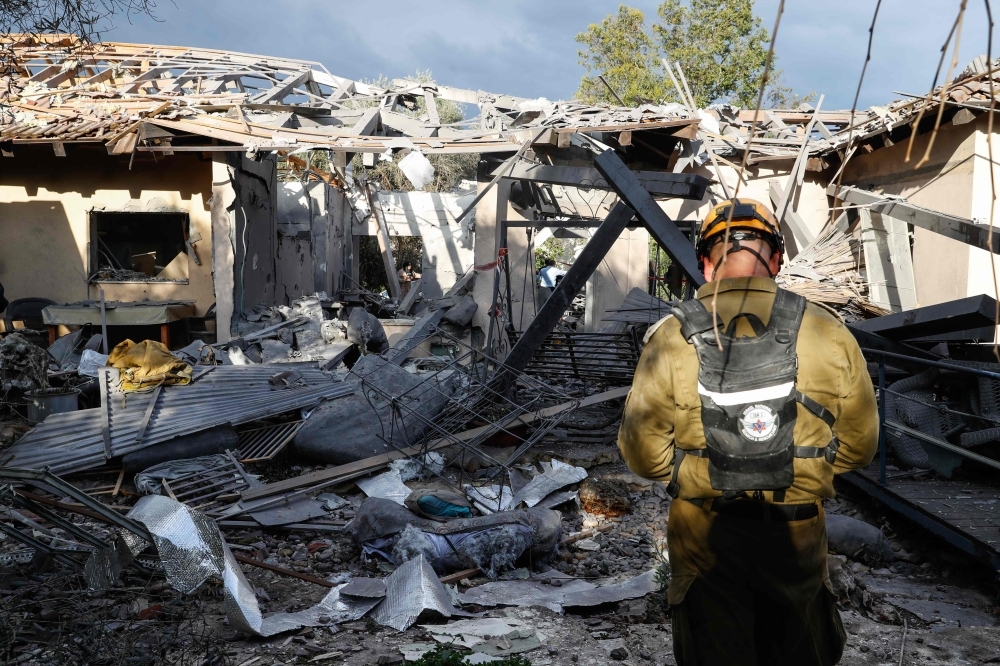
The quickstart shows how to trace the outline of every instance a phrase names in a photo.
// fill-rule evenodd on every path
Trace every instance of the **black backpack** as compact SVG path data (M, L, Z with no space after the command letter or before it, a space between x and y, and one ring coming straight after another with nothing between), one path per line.
M798 402L833 428L834 416L820 404L796 389L797 366L796 341L806 305L806 298L779 288L776 293L767 327L754 313L739 313L724 332L719 319L721 351L717 343L711 314L699 300L693 299L674 307L673 313L681 323L681 334L696 350L699 362L698 388L702 409L701 414L707 446L704 450L676 450L674 478L671 483L672 494L677 494L676 473L684 455L708 456L710 485L728 497L742 496L747 491L776 491L775 501L782 501L785 491L794 481L793 458L825 458L830 464L834 462L839 443L835 436L826 447L796 447L793 437ZM736 324L740 318L746 319L757 335L735 337Z

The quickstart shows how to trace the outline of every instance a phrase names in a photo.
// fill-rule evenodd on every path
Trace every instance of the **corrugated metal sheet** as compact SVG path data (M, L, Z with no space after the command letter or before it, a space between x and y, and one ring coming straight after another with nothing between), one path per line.
M109 409L111 449L113 456L121 456L184 434L188 434L226 423L237 425L295 410L352 393L353 385L337 381L317 369L296 369L301 375L300 386L274 387L268 382L272 376L284 370L281 366L218 366L186 386L169 386L162 389L140 442L137 437L154 393L122 393L109 390L102 398L102 408L54 415L28 433L9 450L3 461L3 465L33 469L48 468L55 473L65 473L99 466L106 461L102 432L102 410Z

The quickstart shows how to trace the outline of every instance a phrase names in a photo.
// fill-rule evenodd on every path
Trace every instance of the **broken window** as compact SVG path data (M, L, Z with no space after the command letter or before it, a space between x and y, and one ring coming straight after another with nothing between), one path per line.
M108 212L93 211L90 216L91 281L149 281L186 282L188 278L187 246L189 217L186 213Z

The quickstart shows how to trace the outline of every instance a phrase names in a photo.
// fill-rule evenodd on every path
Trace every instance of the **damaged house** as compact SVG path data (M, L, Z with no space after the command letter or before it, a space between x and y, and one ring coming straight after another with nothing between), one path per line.
M1000 530L991 513L1000 499L1000 367L990 353L997 329L992 265L1000 245L989 233L994 179L988 121L995 64L978 59L936 92L853 113L814 108L750 110L718 105L699 110L679 85L680 102L631 108L523 98L408 79L375 84L337 77L319 63L206 49L113 43L82 44L68 35L13 41L17 75L0 120L0 278L11 301L0 340L3 391L78 391L81 402L18 421L0 462L0 623L29 636L0 654L23 662L72 642L104 655L121 644L154 654L198 647L169 612L205 590L193 624L247 665L258 659L338 659L360 648L391 665L456 641L485 658L540 650L575 663L581 644L617 660L658 651L670 635L657 585L666 577L666 490L625 471L613 442L646 331L703 282L691 244L710 206L735 194L771 203L782 225L789 253L778 282L839 313L862 345L884 409L882 456L867 469L842 475L844 497L828 502L833 590L866 633L858 655L878 650L905 611L911 631L996 625L995 604L951 573L1000 566ZM49 601L31 599L35 584L87 598L91 622L64 623ZM438 155L474 155L478 167L447 193L429 189ZM559 239L566 274L545 301L536 288L536 268ZM419 240L419 281L400 283L399 238ZM381 189L372 174L385 161L399 168L412 189ZM467 117L443 123L437 101L461 106ZM646 649L635 644L638 624L659 624ZM32 327L46 327L50 346L26 342ZM372 270L385 278L384 294L361 283ZM279 575L311 590L281 588ZM259 640L295 630L283 643Z

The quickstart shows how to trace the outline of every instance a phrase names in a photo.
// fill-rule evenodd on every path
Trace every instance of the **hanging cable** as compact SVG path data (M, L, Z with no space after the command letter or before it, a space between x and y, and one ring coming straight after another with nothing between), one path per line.
M865 76L868 64L871 58L871 52L873 41L874 30L882 0L878 0L868 32L869 36L866 56L859 79L850 115L848 141L844 151L845 158L839 168L837 174L836 191L839 192L841 185L843 174L847 163L850 159L854 152L852 146L854 135L854 121L860 94ZM832 208L830 224L834 224L835 209Z
M742 159L733 198L737 198L742 184L758 118L772 65L776 40L785 2L781 0L778 8L774 26L771 36L770 45L761 79L757 102ZM717 299L721 280L715 280L715 275L724 267L728 254L724 252L719 265L713 272L713 278L715 285L712 300L712 308L713 330L718 348L722 351L722 346L718 328ZM737 206L730 206L726 221L723 243L724 248L728 246L732 218Z

